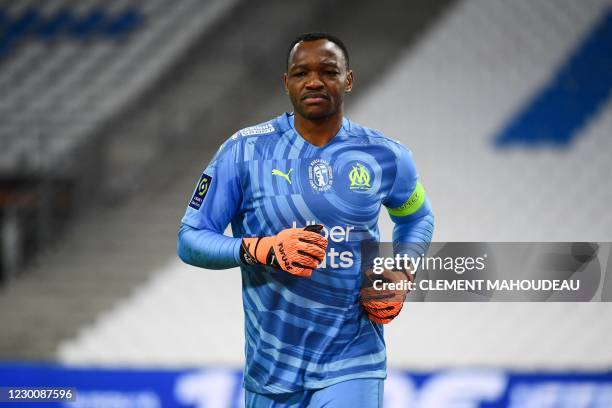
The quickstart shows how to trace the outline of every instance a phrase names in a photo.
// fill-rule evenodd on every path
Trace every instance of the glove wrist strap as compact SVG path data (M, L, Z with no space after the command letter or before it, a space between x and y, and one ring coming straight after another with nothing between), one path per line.
M246 238L242 240L240 251L240 259L243 264L250 265L254 265L259 264L255 254L255 249L261 238L254 238ZM253 252L249 251L249 246L253 246Z
M240 249L240 258L242 263L248 265L265 265L274 267L280 269L280 266L273 249L273 237L260 237L256 238L243 238Z

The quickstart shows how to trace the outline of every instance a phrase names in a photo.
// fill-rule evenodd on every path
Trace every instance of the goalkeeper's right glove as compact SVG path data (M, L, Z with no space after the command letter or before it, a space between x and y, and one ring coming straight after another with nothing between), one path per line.
M322 225L309 225L304 228L292 228L284 229L275 236L248 238L243 238L240 251L240 257L243 263L250 265L264 265L273 267L301 277L310 277L312 273L324 259L328 240L319 233L324 229Z

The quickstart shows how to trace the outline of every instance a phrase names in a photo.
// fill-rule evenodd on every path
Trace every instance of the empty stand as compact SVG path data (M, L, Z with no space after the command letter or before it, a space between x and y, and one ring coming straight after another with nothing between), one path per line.
M78 2L64 1L40 3L34 1L14 2L8 7L0 8L3 23L0 38L0 88L2 92L0 107L3 129L1 133L0 170L5 173L25 168L42 173L40 158L44 156L46 165L65 165L76 145L87 140L97 126L121 110L159 76L207 25L232 5L231 1L215 1L201 2L190 0L174 5L157 0L143 2L124 0L99 3L92 1ZM77 166L74 159L67 162ZM36 135L44 139L41 144Z

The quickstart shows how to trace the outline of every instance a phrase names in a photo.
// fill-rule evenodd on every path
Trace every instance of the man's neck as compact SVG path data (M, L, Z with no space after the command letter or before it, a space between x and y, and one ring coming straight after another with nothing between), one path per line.
M343 118L342 111L339 112L329 117L319 120L313 120L307 119L296 113L294 123L295 128L302 137L311 144L320 147L325 145L337 134L341 127Z

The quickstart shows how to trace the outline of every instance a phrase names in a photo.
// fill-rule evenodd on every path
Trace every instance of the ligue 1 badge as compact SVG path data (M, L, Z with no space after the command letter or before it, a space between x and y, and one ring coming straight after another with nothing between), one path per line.
M188 206L196 210L199 210L208 191L212 180L212 177L204 173L203 173L196 187L195 191L191 200Z

